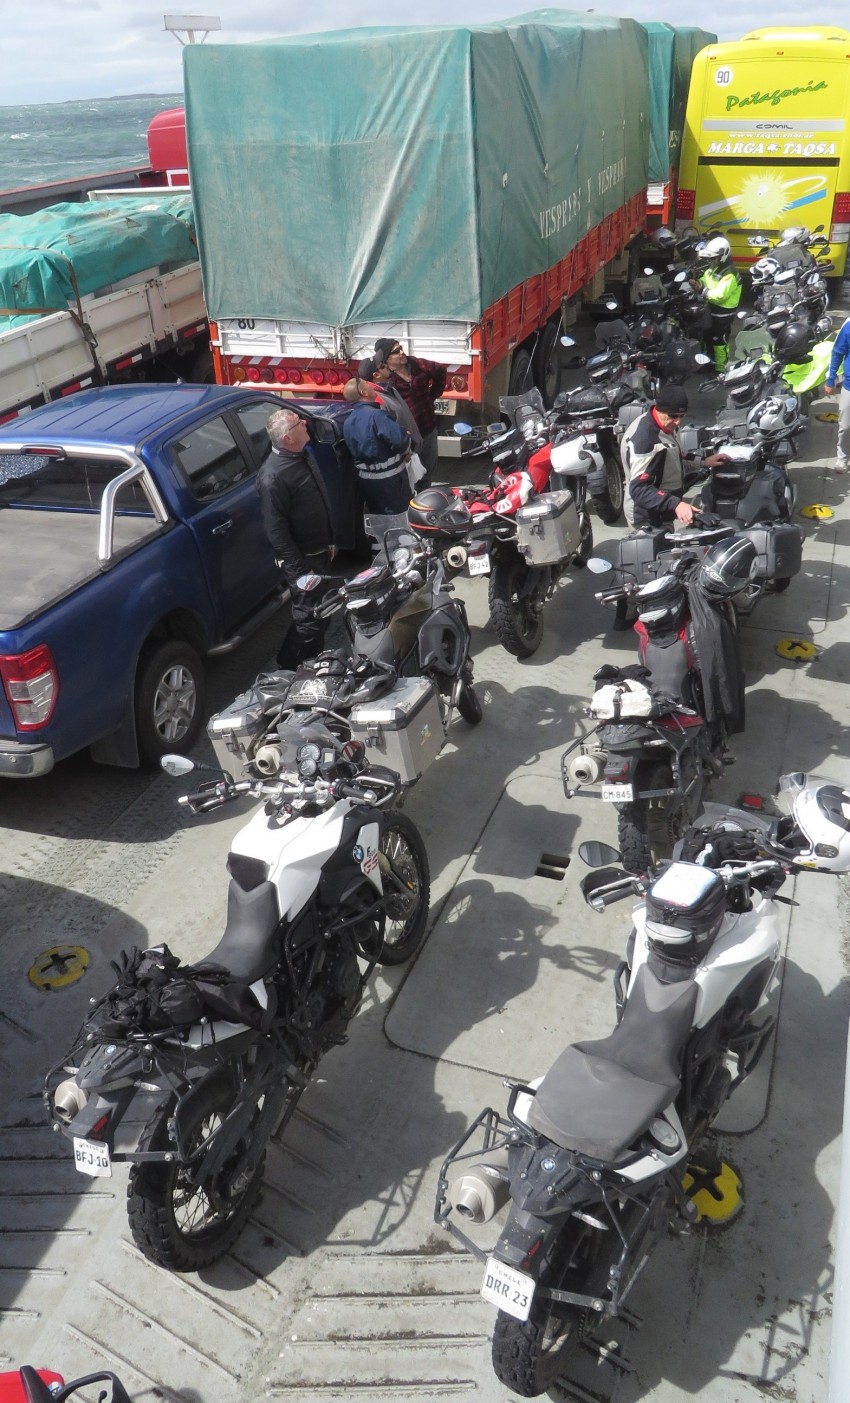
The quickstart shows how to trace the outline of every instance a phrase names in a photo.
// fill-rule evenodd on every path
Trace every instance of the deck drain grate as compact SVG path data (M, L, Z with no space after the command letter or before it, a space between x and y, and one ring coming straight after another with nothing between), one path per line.
M535 875L557 881L563 881L570 861L569 857L561 855L543 852L535 871Z

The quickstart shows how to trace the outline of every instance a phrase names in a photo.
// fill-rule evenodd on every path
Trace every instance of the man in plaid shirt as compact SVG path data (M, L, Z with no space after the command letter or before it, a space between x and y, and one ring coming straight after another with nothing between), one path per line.
M440 364L408 356L398 341L383 337L375 342L375 360L380 360L390 370L389 386L399 392L410 408L423 440L418 452L427 476L420 480L419 487L427 486L430 476L437 464L438 450L436 416L433 401L442 394L446 380L446 367Z

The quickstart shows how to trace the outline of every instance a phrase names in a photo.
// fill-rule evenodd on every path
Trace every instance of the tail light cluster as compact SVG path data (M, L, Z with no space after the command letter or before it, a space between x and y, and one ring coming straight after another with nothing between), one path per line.
M850 238L850 192L840 192L835 195L834 199L830 232L830 243L847 243Z
M36 731L46 726L54 712L59 692L59 679L57 669L48 646L43 644L22 654L0 655L0 675L14 718L16 729L22 732Z
M676 215L677 221L687 224L693 224L695 208L695 189L679 188L677 195L677 204Z
M281 365L249 365L231 364L231 371L233 383L276 384L282 386L298 388L338 389L345 385L354 372L346 367L301 367Z

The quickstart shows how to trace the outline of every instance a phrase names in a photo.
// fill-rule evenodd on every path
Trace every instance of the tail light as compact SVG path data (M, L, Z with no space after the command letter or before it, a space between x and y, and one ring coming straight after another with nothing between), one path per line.
M835 195L834 199L830 232L830 243L847 243L850 236L850 192L840 192Z
M14 717L16 728L20 731L33 731L44 727L49 721L54 711L59 692L59 676L48 646L43 644L22 654L0 656L0 674Z
M290 383L297 384L301 384L303 379L302 372L297 369L290 369L286 374Z
M465 376L461 375L452 375L450 381L450 386L453 391L457 393L465 393L467 389L467 380Z
M256 383L260 381L262 377L260 369L255 366L250 366L247 371L247 379L253 383Z
M233 382L242 383L246 380L247 376L245 369L241 365L233 368L232 372Z
M676 214L677 220L689 224L693 223L695 208L695 189L679 188L677 196L677 210Z
M318 369L312 372L312 379L314 384L319 385L323 385L326 379L325 372Z
M285 369L277 369L274 373L274 379L277 384L286 384L293 380L294 376L297 372L291 373Z

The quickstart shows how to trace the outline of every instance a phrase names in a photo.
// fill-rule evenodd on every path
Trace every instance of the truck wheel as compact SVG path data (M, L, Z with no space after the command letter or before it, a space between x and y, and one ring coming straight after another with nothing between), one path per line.
M541 392L546 408L551 409L559 392L561 383L561 348L559 338L560 318L548 321L543 331L534 358L534 379Z
M508 395L513 396L522 394L533 387L532 362L532 355L526 347L520 347L514 352L509 379Z
M188 644L179 639L149 646L141 655L138 670L135 701L136 732L140 759L144 765L158 766L163 755L172 752L184 753L191 748L199 734L204 716L205 682L203 665L196 651Z

